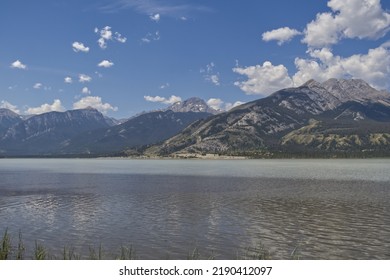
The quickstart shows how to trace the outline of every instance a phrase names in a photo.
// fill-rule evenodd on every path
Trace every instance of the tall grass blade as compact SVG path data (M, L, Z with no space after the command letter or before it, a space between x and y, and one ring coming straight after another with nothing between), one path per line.
M46 258L46 249L40 244L36 241L35 243L34 258L36 260L45 260Z
M19 260L23 260L24 258L25 247L23 242L22 239L22 235L21 231L19 231L19 235L18 246L16 255L16 259Z
M10 257L11 247L11 241L10 237L8 233L8 229L6 229L2 239L1 241L0 248L0 260L6 260Z

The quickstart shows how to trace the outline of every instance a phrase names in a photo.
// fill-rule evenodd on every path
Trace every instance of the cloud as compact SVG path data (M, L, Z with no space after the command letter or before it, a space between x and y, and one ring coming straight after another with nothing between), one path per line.
M20 110L17 107L17 106L10 103L8 101L2 100L0 103L0 108L7 109L8 109L18 114L20 114Z
M107 26L100 30L96 28L95 29L95 33L98 33L100 36L99 40L98 38L98 43L100 47L100 48L105 49L107 48L107 41L112 40L112 34L111 27Z
M273 40L278 41L278 45L282 45L284 43L289 41L294 37L301 34L302 33L294 29L292 29L288 27L284 27L282 28L281 28L266 32L262 34L262 40L267 42Z
M212 62L208 64L207 63L206 68L202 68L200 69L200 73L204 74L203 76L205 80L210 82L217 86L221 85L220 84L220 75L219 73L215 71L216 66L214 62Z
M237 101L233 103L227 103L218 98L211 98L206 102L207 104L207 105L215 110L220 111L228 111L233 108L240 105L244 104L244 102L238 101Z
M149 17L152 21L159 22L160 18L160 14L158 13L157 13L153 15L149 15L151 16Z
M28 67L19 60L14 61L10 66L10 67L14 69L19 69L26 70L27 68Z
M42 83L35 83L33 87L35 89L41 89L43 85Z
M108 60L105 60L101 61L98 65L98 67L109 68L113 66L114 64L114 63Z
M328 48L316 49L308 49L309 58L301 58L297 57L295 60L296 71L294 75L290 77L284 65L274 66L269 62L265 62L262 66L258 65L244 68L234 68L233 71L239 74L247 76L248 80L236 82L235 85L239 86L246 94L258 94L267 95L283 88L294 86L299 86L311 79L321 82L325 81L331 78L346 78L363 79L375 88L386 89L390 89L390 42L386 42L377 48L371 49L365 54L357 54L347 57L343 57L333 54L332 50Z
M205 69L203 68L200 69L200 73L207 73L209 74L213 72L216 66L214 62L209 62L211 63L207 64Z
M305 59L301 58L295 58L295 64L298 71L293 77L294 82L296 85L300 85L310 79L314 79L321 82L331 78L358 78L363 79L373 86L378 88L387 89L390 87L390 45L384 44L376 49L371 49L365 54L356 54L349 57L342 58L344 57L334 55L330 49L326 48L308 51L310 58Z
M65 77L64 80L64 82L69 84L73 83L73 81L71 77Z
M88 95L92 93L91 92L89 88L87 87L83 87L81 93Z
M102 98L98 96L88 96L81 99L73 104L73 109L84 109L88 107L91 107L96 109L103 113L103 114L107 114L108 111L118 111L118 107L115 107L108 103L104 103L102 102Z
M91 82L92 78L89 76L85 74L80 74L79 77L79 81L80 83Z
M190 4L171 4L166 1L150 0L146 1L140 0L118 0L113 3L102 7L101 6L101 10L108 12L115 12L119 10L128 9L132 9L141 14L148 15L148 16L157 14L170 16L171 17L181 17L187 15L192 12L209 12L212 10L205 6L196 5Z
M83 52L88 53L90 49L88 49L90 48L83 45L85 44L78 42L74 42L72 45L74 53L75 52Z
M42 104L41 106L33 108L28 108L25 112L25 113L34 115L41 114L53 111L61 112L65 111L65 109L62 105L60 100L59 99L55 99L53 102L53 104Z
M232 104L233 103L226 103L225 106L225 110L228 111L233 108L234 108L243 104L244 104L246 103L241 101L237 101Z
M166 88L170 87L170 84L168 83L166 83L162 85L158 88L162 89L166 89Z
M144 43L151 43L153 41L159 41L161 38L159 31L154 32L156 33L149 33L145 35L146 36L141 39L141 41Z
M127 40L127 38L122 36L120 33L116 32L115 33L115 37L114 35L115 40L121 43L125 43Z
M206 102L208 106L216 110L223 110L222 108L224 103L221 99L217 98L211 98Z
M213 83L214 85L218 86L220 85L219 76L218 74L214 74L214 75L209 76L207 79Z
M149 96L144 96L144 98L146 101L153 102L157 102L167 104L173 104L177 102L182 101L182 98L174 95L173 94L170 98L166 98L158 96L153 96L155 97Z
M274 66L271 62L267 61L261 65L251 66L244 68L237 67L233 68L233 72L246 76L249 79L245 81L239 81L235 82L236 87L237 86L248 95L256 94L263 95L268 95L280 89L293 86L293 81L289 76L287 68L283 65Z
M100 30L97 28L95 28L94 32L98 34L99 34L100 38L98 39L98 43L100 47L100 48L105 49L107 48L107 42L110 41L116 41L121 43L125 43L127 40L127 38L122 36L121 34L117 32L113 33L112 29L110 26L106 26Z
M338 43L341 38L378 39L382 37L390 30L390 14L381 7L380 0L330 0L327 5L333 11L324 13L317 14L316 19L309 23L304 31L305 36L302 42L306 43L311 47L321 48Z

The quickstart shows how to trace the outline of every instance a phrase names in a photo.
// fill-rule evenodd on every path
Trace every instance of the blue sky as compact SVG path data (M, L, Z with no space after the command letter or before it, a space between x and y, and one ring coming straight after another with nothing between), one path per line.
M165 107L173 102L195 96L201 97L215 108L228 109L235 105L264 97L281 88L300 85L311 78L321 81L331 78L361 78L380 89L390 90L390 0L326 0L322 1L302 0L293 1L289 0L260 1L256 0L200 0L98 0L92 1L60 0L3 0L0 12L1 35L0 54L0 107L8 108L22 114L36 114L55 110L59 111L92 106L109 115L117 118L128 117L140 112Z

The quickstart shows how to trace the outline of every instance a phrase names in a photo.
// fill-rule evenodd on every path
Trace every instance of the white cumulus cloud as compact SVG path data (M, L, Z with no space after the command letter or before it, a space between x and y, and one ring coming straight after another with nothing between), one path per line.
M73 83L73 81L71 77L65 77L64 80L64 82L69 84Z
M301 58L295 58L295 64L298 71L293 77L294 82L296 85L300 85L310 79L314 79L321 82L331 78L359 78L365 80L373 86L378 88L387 89L390 87L390 52L388 44L384 44L377 48L369 50L367 54L358 54L347 57L335 56L329 48L318 49L309 51L310 58L305 59Z
M155 102L167 104L173 104L177 102L182 101L182 98L174 95L172 95L172 96L168 98L157 96L144 96L144 99L147 101L151 102Z
M88 95L92 93L91 92L89 88L87 87L83 87L81 93Z
M246 102L239 101L237 101L233 103L225 103L225 110L228 111L231 109L232 109L245 103Z
M110 111L118 111L118 107L112 106L111 104L107 103L103 103L102 98L98 96L88 96L81 99L73 104L73 109L83 109L89 107L96 108L94 109L98 110L104 114L107 114L109 110Z
M14 69L19 69L26 70L27 68L28 67L19 60L14 61L10 66L10 67Z
M201 68L200 71L201 75L202 73L205 80L210 82L217 86L221 85L220 84L220 75L219 73L215 71L216 66L214 62L209 62L211 63L207 64L205 68Z
M98 65L98 67L109 68L113 66L115 64L111 61L107 60L105 60L101 61Z
M251 66L244 68L239 67L233 68L234 72L247 77L248 79L245 81L238 81L234 84L239 87L243 91L247 94L252 95L250 94L268 95L280 89L293 86L293 81L289 76L287 68L283 65L274 66L271 62L267 61L261 65Z
M150 19L153 21L158 22L160 19L160 14L159 13L155 13L157 14L150 15Z
M208 78L214 85L219 86L220 84L219 76L218 74L214 74L208 77Z
M121 43L125 43L127 40L127 38L123 36L118 32L115 32L115 37L114 35L115 40Z
M43 85L42 83L35 83L33 87L35 89L41 89Z
M390 89L390 43L386 43L376 48L371 49L365 54L356 54L348 57L344 57L333 54L332 50L328 48L316 49L309 49L308 54L309 58L301 58L297 57L295 60L296 72L291 76L288 75L287 69L284 65L274 66L269 62L265 62L262 66L258 65L244 68L234 68L233 71L239 74L247 76L248 80L236 82L235 85L239 86L246 94L269 94L281 89L293 86L299 86L311 79L321 82L325 81L331 78L346 78L363 79L375 88L386 89Z
M7 101L3 100L0 103L0 108L7 109L8 109L18 114L20 114L20 111L16 105L14 105Z
M244 104L244 102L239 101L233 102L235 103L225 102L218 98L211 98L206 102L207 104L207 105L215 110L220 111L228 111L233 108L240 105Z
M123 36L118 32L115 32L115 34L112 30L112 27L108 26L105 26L105 27L99 30L98 28L95 28L94 32L98 34L99 34L100 38L98 39L98 43L100 47L100 48L105 49L107 48L107 42L110 41L116 41L121 43L125 43L127 40L127 38Z
M28 108L25 112L25 113L34 115L41 114L53 111L61 112L65 111L65 109L62 105L61 101L59 99L55 99L53 102L53 104L42 104L41 106L33 108Z
M384 36L390 29L390 13L383 9L379 0L330 0L327 5L331 8L332 12L321 13L317 15L316 19L309 23L304 31L305 35L303 42L308 44L311 47L321 48L338 43L340 39L344 38L377 39Z
M217 98L211 98L206 102L208 106L216 110L222 110L224 102L221 99Z
M89 76L85 74L80 74L79 77L79 81L80 83L91 82L92 78Z
M272 41L274 40L278 42L278 45L282 45L284 43L289 41L294 37L301 34L302 33L294 29L292 29L288 27L284 27L282 28L277 29L270 31L268 31L262 34L262 39L265 41Z
M74 42L72 45L73 51L76 52L84 52L86 53L90 51L89 47L87 47L82 43L78 42Z

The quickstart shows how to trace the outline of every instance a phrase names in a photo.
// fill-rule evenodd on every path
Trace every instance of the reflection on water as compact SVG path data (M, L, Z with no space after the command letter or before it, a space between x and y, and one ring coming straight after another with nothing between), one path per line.
M334 168L333 178L319 169L322 161L268 161L216 161L141 161L145 172L140 172L134 161L92 160L88 161L76 160L39 160L41 168L37 168L34 160L27 161L19 160L10 163L0 161L0 230L4 231L7 226L15 237L21 229L26 246L33 246L35 240L44 243L53 253L60 252L63 246L73 246L76 251L88 254L89 246L98 246L102 244L106 251L116 253L122 245L134 244L138 257L145 259L184 258L196 247L205 254L212 254L219 259L233 259L248 247L255 247L262 243L270 252L273 258L283 259L290 258L293 252L303 259L390 259L390 198L389 161L369 161L364 169L361 161L336 161L332 164L324 160L327 172ZM342 176L343 168L351 174L355 163L359 172L359 180L346 179ZM105 172L84 172L91 169L87 164L100 167ZM86 166L83 172L72 170L73 166L80 166L81 162ZM161 174L161 162L165 162L166 174ZM193 166L196 176L190 176L188 171ZM251 176L238 177L239 170ZM178 167L177 162L183 166L184 173ZM205 171L205 176L201 176L202 167ZM286 174L295 174L287 179ZM145 171L148 163L150 172Z

